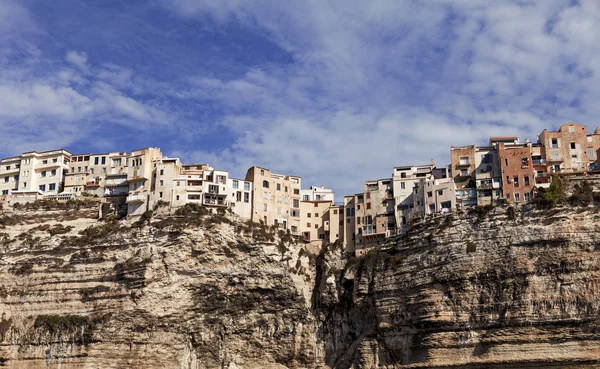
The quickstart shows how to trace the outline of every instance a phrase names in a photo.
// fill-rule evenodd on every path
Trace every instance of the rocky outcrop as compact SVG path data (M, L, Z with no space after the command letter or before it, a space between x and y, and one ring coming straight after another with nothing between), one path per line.
M2 256L0 267L0 362L11 367L38 368L51 367L72 368L261 368L315 367L319 353L312 315L308 303L313 283L308 272L309 258L302 245L283 232L222 215L192 215L154 219L152 225L120 221L98 222L93 209L37 209L4 215L4 223L12 224L0 230ZM76 215L77 220L64 220Z
M92 204L57 205L49 203L16 209L6 206L0 216L0 366L27 368L433 368L593 367L600 365L600 253L598 223L600 216L596 207L570 207L542 210L501 207L433 218L414 224L408 236L395 239L363 258L348 257L337 243L314 255L309 254L302 243L285 232L236 219L234 215L195 211L131 220L97 220L97 207Z
M363 259L346 261L326 254L319 259L329 268L341 268L339 273L320 277L321 292L314 295L313 302L320 321L318 338L324 343L326 363L333 367L390 368L427 368L450 367L464 368L581 367L600 364L600 239L598 231L598 208L566 208L542 211L528 208L516 212L513 208L499 207L490 211L481 208L478 214L433 219L416 225L409 236L391 242L378 252L372 252Z

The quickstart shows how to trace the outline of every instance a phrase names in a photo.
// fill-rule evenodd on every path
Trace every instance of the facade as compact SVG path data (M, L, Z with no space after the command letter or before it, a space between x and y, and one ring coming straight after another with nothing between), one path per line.
M424 190L422 186L424 181L432 179L434 175L435 163L425 165L407 166L399 166L393 168L392 185L392 190L394 201L394 210L395 222L400 233L405 233L408 222L414 217L421 215L425 209ZM448 169L435 172L441 177L444 175L448 176Z
M421 186L423 186L424 191L424 214L430 214L439 213L443 211L454 211L456 208L456 192L455 185L451 178L443 178L437 179L423 180Z
M127 155L123 152L113 152L115 153L95 154L81 154L73 155L65 178L64 193L69 193L75 195L87 194L99 196L112 195L122 195L128 191L122 191L124 186L117 190L113 187L107 188L106 185L107 176L126 177L127 163ZM110 180L111 184L114 184L114 180Z
M588 170L589 163L595 163L597 159L596 151L600 148L594 146L594 139L593 135L588 135L586 126L580 125L572 122L559 127L558 131L549 131L545 129L538 136L538 141L544 148L546 160L548 164L548 172L552 173L569 172L582 172Z
M332 189L326 188L322 185L320 186L312 186L307 190L301 190L301 201L328 201L335 202L334 197L334 193Z
M475 159L476 149L476 145L469 146L451 146L451 170L456 187L457 203L461 207L477 205L476 176L475 177L476 163Z
M153 168L150 202L148 206L152 210L158 202L167 203L171 206L173 205L175 196L176 196L175 191L176 178L178 178L182 169L182 164L178 158L164 158L155 159L152 164Z
M57 195L62 191L64 184L65 176L72 155L67 151L63 149L56 150L41 152L34 151L24 153L20 156L7 158L0 161L0 194L3 195Z
M330 225L329 218L329 209L332 205L332 201L300 201L300 231L303 239L309 243L309 250L314 253L318 253L318 252L322 246L329 242ZM327 223L327 230L325 226Z
M475 174L477 201L477 205L481 206L491 204L498 200L503 198L502 189L502 176L497 148L497 143L492 139L489 146L477 146L475 149Z
M229 199L230 207L234 213L245 219L250 219L252 212L252 204L251 200L252 196L252 182L234 178L229 178L228 183L228 187L230 196Z
M126 201L128 206L128 215L142 215L146 210L150 210L150 206L152 190L152 182L155 171L154 164L155 160L162 158L162 154L159 148L146 148L129 152L127 159L127 180L129 184L129 193Z
M498 143L498 153L502 174L503 182L502 187L506 200L510 203L521 203L529 201L532 196L532 191L535 186L534 177L535 177L531 154L531 143L523 144L514 144L508 145L504 143Z
M248 169L245 179L247 181L252 182L252 209L251 220L257 222L261 221L268 225L274 225L286 229L290 229L291 233L298 235L300 234L301 217L300 202L301 177L277 174L273 173L268 169L255 166Z
M343 236L342 240L344 249L348 252L353 254L355 253L356 227L356 222L355 217L356 207L355 205L356 195L351 195L349 196L344 196L343 215Z

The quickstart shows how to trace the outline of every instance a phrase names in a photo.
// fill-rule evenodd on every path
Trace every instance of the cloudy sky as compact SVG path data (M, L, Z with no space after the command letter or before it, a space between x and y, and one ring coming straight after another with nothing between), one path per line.
M449 162L449 146L486 142L489 135L516 135L534 140L539 131L573 121L595 128L600 117L600 2L596 0L566 1L408 0L370 1L128 0L0 0L0 157L27 151L64 147L73 152L129 151L138 147L159 146L167 156L178 156L185 162L205 162L241 177L250 165L260 165L282 173L301 175L305 186L326 184L341 194L359 192L364 180L390 176L392 166L426 163L433 158L438 165Z

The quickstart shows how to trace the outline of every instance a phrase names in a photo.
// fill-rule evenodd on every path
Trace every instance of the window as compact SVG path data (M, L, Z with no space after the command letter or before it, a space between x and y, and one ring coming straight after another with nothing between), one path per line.
M438 196L443 196L443 190L438 190L437 193L438 191Z
M360 204L357 204L357 208L356 206L357 210L360 210Z
M324 240L325 238L325 234L319 234L319 239L320 239Z
M351 219L349 218L347 218L347 223L349 224Z
M519 193L515 193L514 196L515 202L518 202L516 203L520 202L520 195Z
M316 229L320 228L319 227L318 224L315 224L314 227Z
M574 126L572 125L571 124L568 128L569 132L574 132Z
M264 204L263 207L263 211L267 211L267 204Z
M14 181L17 182L19 179L19 175L15 175L14 177Z
M74 173L75 172L75 168L73 167L71 167L70 170L71 173Z
M400 188L403 189L405 189L405 183L403 182L400 183Z
M290 181L295 184L298 184L299 183L299 179L297 178L291 178Z
M468 175L468 170L466 169L461 169L460 171L460 175L463 176L468 176L469 174Z
M288 190L288 187L286 186L285 185L284 190L287 194Z
M94 160L94 165L99 165L99 157L95 157Z
M434 192L431 191L427 192L427 196L430 197L434 196L433 195L433 193Z
M49 190L52 191L56 189L56 184L52 183L53 184L49 184Z
M180 198L180 196L178 195L176 195L176 200L179 200Z
M524 166L528 166L529 164L529 159L526 157L525 157L521 159L521 165Z
M296 188L297 189L293 189L293 193L294 195L298 195L300 194L300 190Z
M527 191L525 194L524 192L524 201L529 201L530 199L530 195Z
M164 169L161 169L159 174L162 175L164 175Z
M101 159L101 164L104 165L106 164L106 158L104 155Z
M94 168L91 168L90 171L91 174L94 174Z
M366 204L366 209L371 209L371 203L369 202L367 203Z
M246 191L250 191L250 183L248 182L244 182L244 190Z
M279 191L281 191L281 184L279 183L276 184L276 189Z
M57 171L54 169L51 171L51 176L56 176Z
M9 181L9 177L7 176L5 177L4 178L4 183L8 183Z
M8 165L7 167L6 165L6 170L10 170L10 165Z
M557 138L551 138L550 141L550 147L553 148L559 148L560 146L559 147L559 142Z
M264 182L263 180L263 188L269 188L269 182L265 180Z
M26 188L27 186L27 182L24 182L23 184L23 188Z
M406 178L407 176L406 172L402 172L401 174L401 178Z
M576 149L576 145L575 142L570 142L570 149L572 149L572 150Z
M41 173L41 177L46 177L46 171L42 171Z
M46 186L44 185L39 185L39 189L40 191L44 191L46 190Z
M357 217L356 220L357 220L357 224L361 224L361 217Z
M519 178L518 176L514 176L513 179L514 188L515 187L519 187Z
M268 193L266 192L263 193L263 198L266 199L268 199Z
M264 170L261 169L260 171L260 175L264 176L264 172L265 174Z
M308 195L303 195L303 201L308 201L310 200L310 196Z
M307 213L307 217L310 217L308 218L312 217L312 213Z
M236 201L242 201L242 192L238 191L236 193Z
M508 158L505 158L505 166L508 166Z
M587 154L590 159L593 159L594 157L594 152L593 148L587 148Z
M82 167L79 166L78 168L78 172L81 172L82 171Z
M315 218L318 217L318 213L314 213Z
M365 196L367 198L365 199L370 199L370 192L367 192Z
M244 201L245 203L249 203L249 193L244 193Z
M314 203L314 207L318 207L318 203Z
M334 209L333 212L333 214L338 214L338 210L336 209Z
M163 192L159 192L159 197L162 198L163 196Z
M293 207L294 207L298 208L299 206L299 200L297 199L293 199Z
M459 160L459 165L467 165L471 164L469 162L469 157L467 156L463 156L465 157L460 157Z
M232 185L232 186L234 189L238 189L239 187L239 182L237 180L233 180Z
M311 228L309 227L311 227L311 223L307 223L307 227Z
M291 210L290 213L291 216L294 217L298 217L300 216L300 212L297 210Z
M43 160L42 164L48 164L48 160Z
M162 180L160 180L159 183L160 186L164 186L164 181Z
M524 176L524 185L527 186L531 183L530 182L529 176Z
M8 190L3 190L2 193L2 195L8 195Z

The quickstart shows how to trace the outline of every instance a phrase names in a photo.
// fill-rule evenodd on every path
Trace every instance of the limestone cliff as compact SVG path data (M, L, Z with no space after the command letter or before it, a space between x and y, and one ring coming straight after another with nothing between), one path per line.
M316 255L307 254L303 244L284 232L240 220L229 214L208 214L193 208L176 216L164 215L140 220L98 221L96 205L39 203L28 207L5 207L0 216L0 366L24 368L417 368L454 367L458 368L595 367L600 363L600 254L597 207L569 207L546 210L499 207L474 214L454 214L416 223L407 237L399 238L361 259L347 257L336 244Z

